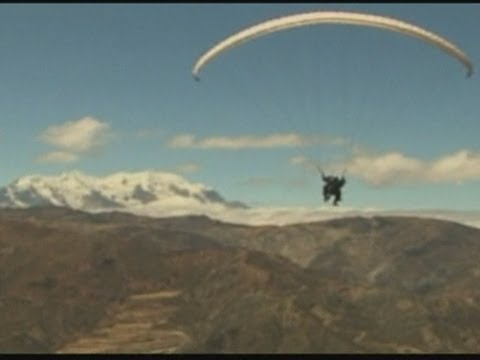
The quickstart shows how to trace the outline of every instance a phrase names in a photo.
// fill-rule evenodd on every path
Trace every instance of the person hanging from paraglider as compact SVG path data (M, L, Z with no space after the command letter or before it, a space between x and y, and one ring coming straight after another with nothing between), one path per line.
M343 174L341 177L331 175L325 176L322 171L322 180L324 181L323 192L324 202L328 202L332 196L334 197L333 202L333 206L337 206L340 201L342 201L342 187L346 184L346 180Z
M332 196L334 197L333 204L336 207L341 200L342 202L342 187L346 184L346 180L343 172L341 177L330 175L325 175L322 170L318 168L324 182L323 190L323 194L324 202L328 202Z

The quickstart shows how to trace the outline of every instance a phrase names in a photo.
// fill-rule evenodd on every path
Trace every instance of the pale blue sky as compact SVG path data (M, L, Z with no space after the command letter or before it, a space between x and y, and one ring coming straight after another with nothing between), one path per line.
M184 164L197 164L197 171L184 174L187 179L212 186L228 199L244 201L253 205L295 205L318 206L320 202L320 181L316 175L290 163L291 158L302 156L324 162L349 159L347 148L339 146L319 147L225 150L168 147L169 140L179 135L190 134L199 140L212 137L265 136L277 133L318 134L347 138L378 156L393 150L427 164L463 150L471 152L470 167L457 170L468 173L464 182L446 181L437 185L413 180L406 184L391 183L378 187L351 174L345 193L345 207L479 209L480 163L479 135L480 131L480 84L478 74L466 80L464 69L456 60L422 41L387 31L348 26L320 25L282 32L261 38L232 50L206 65L199 83L193 81L190 70L198 56L216 42L245 27L278 16L319 9L360 11L395 17L422 26L451 40L468 53L476 66L480 57L480 4L61 4L0 4L0 140L1 184L5 185L19 177L33 173L53 174L75 168L93 175L102 175L117 171L154 169L176 172ZM77 161L66 163L38 162L37 158L52 151L76 149L71 146L57 146L43 142L39 136L49 128L85 118L86 116L108 124L112 135L92 153L76 152Z

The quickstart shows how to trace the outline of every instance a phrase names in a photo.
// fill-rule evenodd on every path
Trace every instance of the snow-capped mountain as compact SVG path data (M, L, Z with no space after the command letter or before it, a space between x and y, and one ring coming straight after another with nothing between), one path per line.
M344 207L334 208L323 205L316 207L289 206L285 207L248 207L239 201L227 201L215 190L201 183L193 183L176 174L155 171L133 172L120 172L104 177L93 177L78 171L71 171L55 176L34 175L22 177L0 189L0 207L23 208L42 206L60 206L89 212L118 211L153 217L164 217L188 215L205 215L222 221L254 225L282 225L327 220L345 217L402 216L435 218L452 221L480 228L480 211L405 210L393 211L371 208L352 208Z
M35 175L22 177L7 186L0 189L0 207L62 206L80 210L92 212L116 210L137 213L174 213L199 210L210 210L219 211L246 207L243 203L226 201L220 194L208 186L198 183L191 183L181 176L170 173L152 171L136 172L120 172L104 177L93 177L78 171L63 172L57 176L49 176Z

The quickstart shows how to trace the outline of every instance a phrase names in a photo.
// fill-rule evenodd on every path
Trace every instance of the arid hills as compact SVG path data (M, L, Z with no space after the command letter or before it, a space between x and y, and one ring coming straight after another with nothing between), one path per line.
M26 209L1 209L0 215L0 353L480 353L480 230L451 222L403 217L356 217L284 226L249 226L225 223L201 216L166 218L148 218L118 212L93 214L56 207L37 207Z

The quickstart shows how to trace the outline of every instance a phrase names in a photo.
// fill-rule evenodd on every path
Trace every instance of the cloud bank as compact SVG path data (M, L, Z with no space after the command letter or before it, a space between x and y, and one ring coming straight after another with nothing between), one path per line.
M310 207L292 207L252 207L248 209L222 209L203 207L199 208L183 207L167 208L165 207L153 209L144 208L135 210L136 214L157 217L164 217L188 215L205 215L218 220L233 223L250 225L254 226L267 225L283 226L284 225L322 221L341 218L358 217L389 216L398 216L428 218L451 221L473 227L480 228L480 211L419 210L386 210L371 208L352 208L342 207L334 208L326 206L321 206L316 208Z

